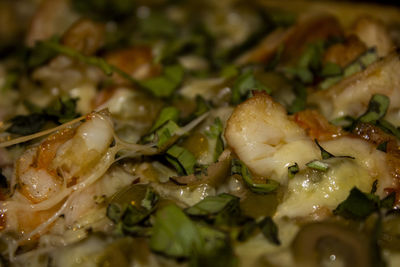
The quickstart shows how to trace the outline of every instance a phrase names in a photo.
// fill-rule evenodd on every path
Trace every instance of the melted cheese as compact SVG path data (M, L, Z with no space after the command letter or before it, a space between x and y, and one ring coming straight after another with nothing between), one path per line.
M340 203L346 199L351 189L356 187L365 192L369 192L374 180L378 179L378 194L384 196L384 188L390 185L392 179L385 167L386 165L384 154L376 149L365 141L353 138L344 137L338 139L320 143L324 148L331 153L337 156L351 156L356 159L342 158L333 158L326 161L329 165L329 169L325 172L308 169L304 169L289 181L288 188L283 201L278 207L275 217L300 217L322 213L328 210L331 211Z

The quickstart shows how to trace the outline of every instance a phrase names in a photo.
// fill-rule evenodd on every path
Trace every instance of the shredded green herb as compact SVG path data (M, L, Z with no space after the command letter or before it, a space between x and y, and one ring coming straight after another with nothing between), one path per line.
M243 179L243 180L249 189L253 192L261 194L265 194L273 192L279 187L279 183L273 180L267 180L266 183L261 184L259 183L255 183L252 178L252 176L249 170L245 165L244 163L239 160L235 159L232 162L231 173L234 174L240 174Z

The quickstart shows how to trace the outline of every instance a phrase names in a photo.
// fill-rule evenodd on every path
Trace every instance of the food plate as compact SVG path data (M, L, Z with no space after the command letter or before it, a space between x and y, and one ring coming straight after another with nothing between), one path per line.
M307 1L200 1L48 0L0 2L0 266L334 266L400 266L399 178L400 174L400 11L397 7L343 2Z

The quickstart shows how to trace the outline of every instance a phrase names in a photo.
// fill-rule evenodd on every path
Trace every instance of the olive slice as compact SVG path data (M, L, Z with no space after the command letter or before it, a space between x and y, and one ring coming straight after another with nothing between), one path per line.
M297 265L310 267L317 266L321 266L328 261L340 261L345 266L359 266L368 267L372 266L370 258L371 254L370 243L368 239L365 235L358 233L338 224L330 222L318 222L306 225L299 231L292 244L293 255Z

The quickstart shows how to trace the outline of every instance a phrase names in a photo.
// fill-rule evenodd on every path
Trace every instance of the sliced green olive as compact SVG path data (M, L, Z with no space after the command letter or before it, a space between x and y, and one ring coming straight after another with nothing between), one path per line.
M336 223L328 222L319 222L306 225L299 231L292 244L293 255L296 262L299 266L305 266L309 267L325 265L326 263L341 262L343 266L351 267L352 266L362 266L367 267L372 266L371 259L370 243L368 239L365 235L358 233Z
M137 207L140 207L140 205L145 196L147 189L149 185L145 184L134 184L121 190L115 194L111 197L110 203L116 204L122 206L129 204L134 205L138 204Z
M202 184L207 184L213 187L215 187L223 183L227 179L229 175L231 158L231 153L229 150L225 150L221 155L216 163L211 164L204 172L199 175L194 175L183 176L177 177L173 179L178 185L181 185L193 187L198 186Z

